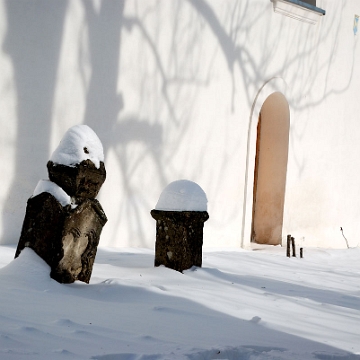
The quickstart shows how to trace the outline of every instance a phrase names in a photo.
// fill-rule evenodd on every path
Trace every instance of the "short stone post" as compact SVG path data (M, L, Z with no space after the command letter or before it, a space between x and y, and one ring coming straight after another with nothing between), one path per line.
M287 247L286 256L289 257L290 257L290 251L291 239L291 235L289 235L291 234L287 235Z
M203 230L204 222L208 220L209 216L207 212L207 200L204 192L199 185L193 182L185 180L180 180L169 184L164 190L161 195L155 209L151 211L151 215L156 221L155 267L162 265L175 270L181 272L194 266L202 267L202 261Z
M291 237L292 254L292 257L296 257L296 251L295 238L293 237Z
M71 283L77 280L89 283L100 237L101 231L107 220L106 216L99 202L95 199L106 177L106 173L103 161L103 152L101 143L96 134L86 125L78 125L69 129L48 163L49 180L40 180L32 197L28 200L25 217L15 256L17 258L25 247L33 249L51 268L50 277L61 283Z

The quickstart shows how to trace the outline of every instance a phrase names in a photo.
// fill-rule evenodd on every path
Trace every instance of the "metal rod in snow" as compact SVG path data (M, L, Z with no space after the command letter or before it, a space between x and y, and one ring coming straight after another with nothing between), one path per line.
M349 246L347 238L344 236L343 229L344 228L340 227L341 233L342 231L342 236L343 236L346 242L347 247L349 250Z
M290 249L291 235L287 235L287 251L286 253L287 257L290 257Z
M292 252L292 256L295 257L296 257L296 251L295 242L295 238L293 237L291 237Z

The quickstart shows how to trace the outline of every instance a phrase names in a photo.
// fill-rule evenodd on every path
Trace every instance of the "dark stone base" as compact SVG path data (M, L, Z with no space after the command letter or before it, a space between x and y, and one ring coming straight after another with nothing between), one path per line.
M168 211L152 210L151 215L156 221L156 235L155 258L155 266L163 265L174 270L181 272L194 266L202 267L203 226L205 221L209 218L208 212L190 211Z
M26 213L18 246L14 257L18 257L22 250L26 247L33 249L51 268L51 277L61 283L71 283L78 280L89 283L96 254L101 231L107 220L106 216L99 202L95 199L88 199L84 201L73 210L70 206L62 207L60 204L51 194L44 192L28 200Z

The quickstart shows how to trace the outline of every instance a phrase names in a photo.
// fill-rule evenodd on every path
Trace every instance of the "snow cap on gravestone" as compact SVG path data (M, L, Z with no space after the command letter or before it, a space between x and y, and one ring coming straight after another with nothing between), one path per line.
M53 153L50 159L54 164L59 164L69 166L74 166L80 163L84 160L91 160L94 164L96 168L100 168L100 162L104 162L104 156L102 143L94 131L88 125L77 125L72 127L66 132L57 148Z
M86 199L95 199L100 189L106 178L106 170L103 162L104 158L103 148L101 142L98 137L92 129L86 125L77 125L72 127L66 132L57 148L52 155L47 165L49 175L49 179L63 189L72 199L72 201L78 204Z
M155 208L156 210L167 211L207 211L207 198L205 193L201 187L194 182L187 180L178 180L167 185L161 194Z

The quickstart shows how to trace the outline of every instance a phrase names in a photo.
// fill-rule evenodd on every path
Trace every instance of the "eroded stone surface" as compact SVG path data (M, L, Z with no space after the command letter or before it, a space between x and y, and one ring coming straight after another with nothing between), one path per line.
M106 170L103 162L100 162L99 168L95 167L91 160L84 160L75 166L68 166L54 163L50 160L47 164L50 180L58 185L70 196L75 199L77 203L85 199L95 199L100 189L106 178Z
M51 277L61 283L70 283L79 280L89 283L101 232L107 220L106 216L100 204L95 198L106 178L103 149L101 142L93 130L86 125L76 125L69 129L64 136L47 165L50 180L40 180L32 196L28 201L24 223L15 256L16 258L25 247L32 248L51 268Z
M202 267L203 226L209 217L207 211L170 211L152 210L151 215L156 221L156 234L155 257L155 266L163 265L174 270L181 272L194 266Z
M28 200L27 208L22 230L15 256L16 258L25 247L32 248L40 257L46 261L51 268L51 277L61 283L71 283L77 280L89 283L91 275L101 231L107 220L106 216L99 203L96 199L87 199L74 209L69 206L63 208L51 194L44 192Z
M27 205L26 212L19 241L15 255L15 259L25 247L30 247L43 259L52 267L62 258L62 250L61 239L64 222L70 207L63 207L51 194L44 192L28 200Z
M61 241L63 250L63 256L54 270L52 268L51 276L56 280L60 282L71 282L78 280L89 283L100 237L101 231L107 220L106 216L97 200L93 200L87 199L75 209L71 211L65 219L63 229Z

